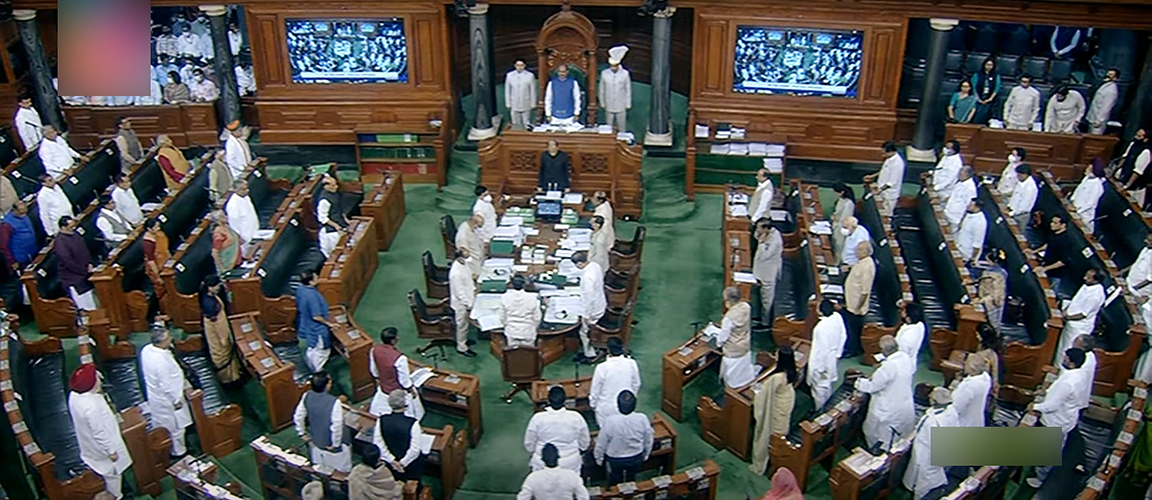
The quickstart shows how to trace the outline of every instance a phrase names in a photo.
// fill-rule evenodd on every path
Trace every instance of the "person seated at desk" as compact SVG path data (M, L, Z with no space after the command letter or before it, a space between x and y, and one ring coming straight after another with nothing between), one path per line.
M91 254L83 237L71 225L73 218L69 216L60 217L58 224L59 230L53 247L53 251L57 258L58 278L61 284L69 293L77 308L86 311L92 311L97 309L94 292L94 288L89 278L93 268Z
M347 478L349 494L348 500L400 500L403 494L402 487L395 479L386 466L380 463L380 454L379 449L373 446L368 446L361 453L361 463L354 465Z
M391 412L387 396L396 390L404 390L407 395L406 415L417 420L423 419L424 411L419 395L413 383L409 369L409 359L395 347L399 332L393 327L386 327L380 332L381 343L374 346L369 353L369 371L378 382L377 388L369 407L369 413L375 416L385 415Z
M573 124L579 120L582 106L581 99L581 91L579 83L574 79L569 78L569 70L567 64L560 64L556 71L556 76L552 77L547 85L545 95L545 116L547 122L558 125Z
M501 322L504 326L507 347L530 347L535 346L539 324L543 318L543 313L537 295L524 290L527 281L522 275L514 275L510 281L511 287L501 296L501 305L498 312Z
M248 183L242 179L234 180L232 185L233 195L229 197L224 207L228 220L228 225L235 230L240 239L243 249L252 244L256 234L260 228L260 224L256 209L249 195Z
M635 413L636 397L631 391L626 390L619 393L616 400L619 413L605 420L599 432L593 454L597 465L606 465L610 485L634 481L639 468L648 458L652 450L654 433L649 417L641 413Z
M1078 91L1070 89L1065 85L1061 85L1049 100L1046 109L1044 131L1051 133L1064 133L1073 134L1078 133L1079 124L1086 111L1086 106L1084 98Z
M70 218L75 217L71 201L52 175L44 173L41 177L42 185L36 196L36 201L39 208L40 221L45 232L49 237L57 234L59 230L59 221L66 216Z
M737 287L726 287L723 292L723 300L727 311L724 316L716 340L722 351L720 376L727 387L735 389L745 386L754 380L758 371L754 364L751 348L751 306L742 299L740 291Z
M554 444L550 443L543 446L540 454L544 468L535 470L526 477L516 498L518 500L589 500L589 494L579 473L566 468L559 467L559 452Z
M329 392L330 378L326 372L318 371L311 376L310 390L304 393L294 411L293 422L296 433L305 442L309 444L311 461L314 466L326 466L346 474L351 471L351 450L348 444L344 444L344 415L343 404Z
M132 188L131 181L126 175L121 175L115 179L115 186L112 191L111 196L116 205L116 212L129 224L134 226L143 221L144 217L140 204Z
M913 499L920 500L930 492L949 483L944 466L931 465L931 429L935 427L956 427L960 425L959 416L952 402L952 395L948 389L941 387L934 388L929 397L931 406L916 425L915 435L908 466L902 480L903 485L913 492Z
M570 187L571 160L568 154L560 150L557 140L548 140L547 149L541 156L538 184L538 191L568 191Z
M833 385L839 378L838 359L840 358L847 340L847 329L841 313L837 312L832 301L825 296L818 307L819 318L812 332L812 344L809 361L807 365L807 379L816 408L822 408L831 395Z
M78 152L74 150L52 125L48 125L42 128L43 138L38 149L38 154L46 172L56 178L60 177L73 167L81 156Z
M642 383L637 362L629 356L625 350L623 342L617 337L610 337L607 341L608 355L604 362L596 366L593 375L589 396L590 407L594 410L597 422L602 424L606 419L619 413L618 407L614 404L619 393L629 389L634 394L638 393Z
M183 83L183 79L178 71L174 70L168 72L168 82L163 89L163 100L166 104L175 105L184 104L191 101L190 91L187 85Z
M200 68L196 68L193 72L193 79L189 86L191 96L194 102L210 102L216 100L220 94L218 88L212 81L205 78L204 71Z
M799 374L796 366L795 353L790 346L784 345L779 348L776 355L776 366L764 381L760 390L755 392L753 416L756 420L754 431L752 464L748 467L753 473L761 475L766 472L769 459L770 435L785 435L789 432L791 414L795 404L795 388L799 381Z
M101 196L100 200L101 208L99 215L98 213L96 224L109 247L114 247L120 242L126 240L132 231L132 227L116 210L116 202L109 196Z
M866 446L871 450L878 442L885 451L898 439L912 431L915 424L915 412L913 400L913 387L914 361L898 349L898 345L892 336L886 335L880 338L881 356L877 356L880 360L880 365L873 373L871 377L858 379L855 383L855 388L860 391L872 394L863 426L863 430Z
M578 473L582 466L582 454L589 446L591 442L588 426L581 414L565 407L567 396L564 387L554 386L548 390L548 407L532 416L525 432L524 441L525 450L532 455L529 464L533 471L543 470L548 464L543 461L542 451L548 445L554 446L558 452L558 464L563 468Z
M420 448L420 441L423 434L419 422L406 414L408 393L401 389L397 389L388 394L388 403L391 409L390 413L380 416L374 429L373 442L379 450L383 460L396 478L402 482L410 480L420 480L427 457Z

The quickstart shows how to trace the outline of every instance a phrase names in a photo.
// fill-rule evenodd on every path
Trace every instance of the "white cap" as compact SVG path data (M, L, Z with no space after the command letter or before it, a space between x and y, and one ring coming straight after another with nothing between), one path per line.
M626 45L620 45L610 48L608 51L609 57L608 61L610 65L618 65L626 55L629 49Z

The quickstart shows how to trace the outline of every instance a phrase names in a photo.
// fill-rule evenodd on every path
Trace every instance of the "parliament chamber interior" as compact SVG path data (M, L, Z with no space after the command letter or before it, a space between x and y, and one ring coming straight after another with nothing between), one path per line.
M1146 323L1152 320L1151 148L1144 129L1152 123L1152 2L1095 0L807 0L328 0L197 5L151 0L148 96L73 96L57 70L67 24L55 1L16 0L0 6L0 116L0 238L0 397L9 423L0 425L0 500L189 499L588 500L1152 499L1152 346ZM938 427L967 431L985 457L1038 451L980 430L1027 434L1047 427L1047 462L948 463Z

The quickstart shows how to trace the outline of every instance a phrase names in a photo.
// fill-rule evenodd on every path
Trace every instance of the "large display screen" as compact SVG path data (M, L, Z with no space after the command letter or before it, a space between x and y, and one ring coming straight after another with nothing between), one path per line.
M857 94L862 58L863 34L858 31L838 31L750 26L738 26L735 50L734 91L743 93L809 95L825 95L853 97Z
M408 56L403 19L373 20L298 20L290 19L286 21L288 50L294 83L376 83L408 81Z

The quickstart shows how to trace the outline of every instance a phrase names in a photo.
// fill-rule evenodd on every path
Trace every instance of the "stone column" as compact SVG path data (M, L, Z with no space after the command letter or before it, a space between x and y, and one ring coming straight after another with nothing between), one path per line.
M13 11L14 17L17 21L20 39L27 54L30 75L34 92L33 101L45 125L51 125L61 132L65 131L63 116L60 107L60 101L52 80L51 71L45 54L36 19L36 11L29 9L18 9Z
M935 162L936 158L934 151L936 132L940 119L940 109L939 92L945 69L945 58L948 47L949 32L958 24L958 20L932 18L929 23L932 29L929 42L926 71L912 144L907 148L907 158L912 161Z
M672 146L673 142L670 119L670 58L672 17L675 12L676 7L668 7L653 14L653 53L652 57L650 117L644 140L645 146Z
M1136 85L1129 87L1129 92L1134 92L1121 140L1130 140L1138 129L1148 126L1146 122L1152 114L1152 51L1148 51L1142 65L1139 75L1133 75L1133 79L1138 79ZM1117 148L1125 148L1127 144L1119 144ZM1146 40L1152 43L1152 35ZM1122 80L1126 78L1122 76ZM1119 152L1124 152L1120 149Z
M497 131L493 123L493 116L496 114L490 58L488 24L487 13L489 4L479 4L468 9L472 77L473 121L467 136L468 140L477 141L495 136Z
M224 125L241 119L241 108L237 82L235 74L235 66L229 43L228 34L227 8L223 5L200 5L200 10L206 13L210 22L210 32L215 55L213 63L218 82L220 94L220 100L218 108L221 112L221 118Z

